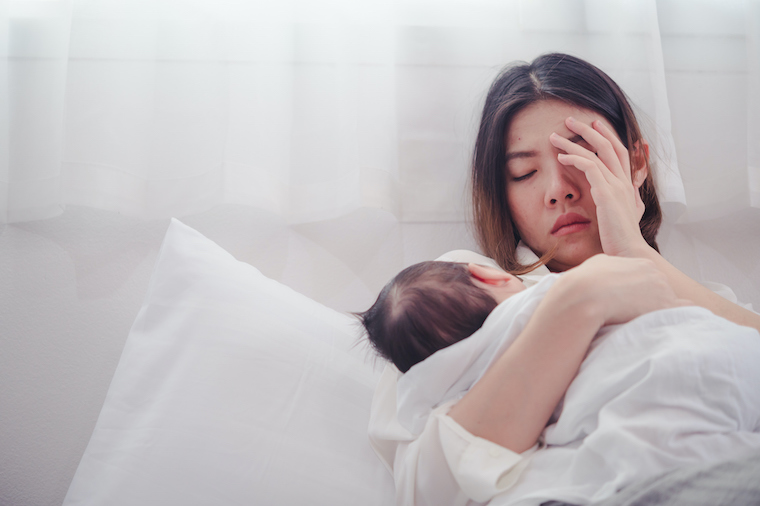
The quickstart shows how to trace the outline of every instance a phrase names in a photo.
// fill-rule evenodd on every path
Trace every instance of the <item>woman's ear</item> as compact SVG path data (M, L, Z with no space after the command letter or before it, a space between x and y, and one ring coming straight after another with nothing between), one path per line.
M646 140L642 139L635 143L632 160L633 161L632 174L632 181L635 188L638 189L642 186L648 175L649 144Z

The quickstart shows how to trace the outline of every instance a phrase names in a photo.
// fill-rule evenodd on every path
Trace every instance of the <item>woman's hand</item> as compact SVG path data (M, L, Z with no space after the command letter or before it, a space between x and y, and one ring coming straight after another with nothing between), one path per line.
M646 166L637 170L632 178L629 154L616 134L598 120L588 125L568 117L565 122L571 131L581 136L596 153L555 134L550 135L551 144L566 153L558 153L558 160L565 165L575 167L583 172L590 186L591 195L596 207L596 213L602 248L606 254L621 257L648 259L666 276L669 287L668 298L673 291L681 297L688 297L694 303L738 324L753 327L760 331L760 315L747 310L721 297L698 283L669 263L645 242L638 225L645 209L638 190L647 176ZM625 315L625 306L620 294L613 289L609 300L600 302L608 312L606 317L608 322L625 321L635 313L645 312L647 299L636 299L643 305L629 308L631 314ZM645 146L640 145L633 148L641 151L633 158L644 160ZM663 302L656 297L664 295L653 290L651 302L655 305ZM585 291L590 294L594 291Z
M591 196L595 204L600 237L603 250L607 255L636 257L639 251L647 246L639 227L639 222L644 212L644 206L638 190L647 175L647 168L639 168L636 174L636 185L632 180L630 160L628 151L614 132L598 120L589 125L568 117L565 122L568 128L582 137L593 148L593 152L576 143L555 134L550 137L550 142L565 153L558 154L558 160L564 165L572 166L583 172L590 185ZM642 145L636 149L644 149Z
M606 255L595 255L577 267L568 271L557 283L557 294L552 294L553 287L547 296L560 297L572 296L574 304L578 304L592 318L600 325L624 323L643 314L657 310L681 306L694 305L691 301L679 298L669 283L667 277L656 265L653 261L647 259L615 257Z

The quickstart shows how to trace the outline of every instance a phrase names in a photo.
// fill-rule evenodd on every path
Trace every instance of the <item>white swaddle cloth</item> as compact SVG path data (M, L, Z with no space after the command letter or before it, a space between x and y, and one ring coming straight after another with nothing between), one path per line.
M605 327L598 333L577 375L566 392L560 417L543 432L545 447L534 453L516 485L493 498L490 505L536 504L553 499L584 505L605 498L634 481L686 465L720 461L760 450L760 335L755 329L739 326L696 306L650 312L625 324ZM440 351L410 369L398 382L397 403L399 423L413 434L420 434L433 407L464 395L519 334L558 275L548 275L543 281L501 303L489 316L482 328L470 337Z

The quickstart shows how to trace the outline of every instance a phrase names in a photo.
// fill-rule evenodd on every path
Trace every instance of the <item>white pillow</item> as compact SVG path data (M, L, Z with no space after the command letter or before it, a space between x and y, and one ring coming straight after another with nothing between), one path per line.
M394 497L392 478L368 445L367 428L372 395L379 373L355 348L359 328L353 318L321 305L268 278L248 264L237 261L216 244L174 219L163 243L146 298L131 331L92 436L65 499L64 505L304 505L393 505Z

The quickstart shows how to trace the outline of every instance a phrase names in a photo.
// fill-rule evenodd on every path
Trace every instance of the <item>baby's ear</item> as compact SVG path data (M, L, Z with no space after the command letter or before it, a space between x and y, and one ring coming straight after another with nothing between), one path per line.
M649 152L649 145L647 141L642 139L634 144L633 155L632 159L633 165L631 168L633 185L637 189L641 187L648 176L649 172L648 166Z
M471 275L478 280L484 283L492 285L499 285L510 278L510 275L505 272L495 268L472 263L468 263L467 268Z

